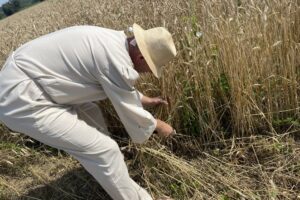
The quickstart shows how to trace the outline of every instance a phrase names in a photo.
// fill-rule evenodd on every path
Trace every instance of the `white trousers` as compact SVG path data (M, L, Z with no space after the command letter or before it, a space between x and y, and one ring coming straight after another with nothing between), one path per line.
M65 151L78 160L82 165L100 184L114 200L152 200L151 196L142 188L129 177L128 170L121 152L116 142L110 138L100 109L95 103L87 103L75 106L65 105L59 105L52 102L47 95L34 81L29 78L15 65L13 61L8 60L0 74L0 120L11 129L25 134L35 139L48 145Z

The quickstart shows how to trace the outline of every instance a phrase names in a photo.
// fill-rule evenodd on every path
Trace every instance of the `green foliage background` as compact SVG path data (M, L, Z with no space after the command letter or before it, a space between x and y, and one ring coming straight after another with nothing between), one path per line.
M21 10L39 2L44 1L42 0L10 0L6 3L4 4L0 7L0 19L2 19L15 13Z

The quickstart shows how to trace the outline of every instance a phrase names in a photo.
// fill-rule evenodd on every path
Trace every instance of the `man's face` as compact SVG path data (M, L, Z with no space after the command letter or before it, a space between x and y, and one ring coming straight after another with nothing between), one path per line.
M134 64L135 69L140 73L142 73L151 72L151 71L146 61L138 48L136 47L134 58L133 62Z

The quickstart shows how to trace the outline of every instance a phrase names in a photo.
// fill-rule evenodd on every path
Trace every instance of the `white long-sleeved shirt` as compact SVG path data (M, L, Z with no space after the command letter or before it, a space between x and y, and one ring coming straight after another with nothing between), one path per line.
M156 126L156 121L150 113L143 109L141 102L141 94L134 88L134 84L139 76L137 72L133 69L133 64L129 55L127 42L125 32L107 29L94 26L75 26L51 33L31 41L23 45L15 51L14 56L15 62L18 67L31 78L42 87L55 103L60 104L79 104L81 103L102 100L108 97L112 103L124 126L133 141L137 143L141 143L148 139L153 132Z

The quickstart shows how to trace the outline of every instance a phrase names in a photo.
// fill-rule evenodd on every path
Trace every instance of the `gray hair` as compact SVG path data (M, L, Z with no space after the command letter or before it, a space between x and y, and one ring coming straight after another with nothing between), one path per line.
M130 42L130 45L135 46L133 47L137 46L136 40L134 39L133 38Z

